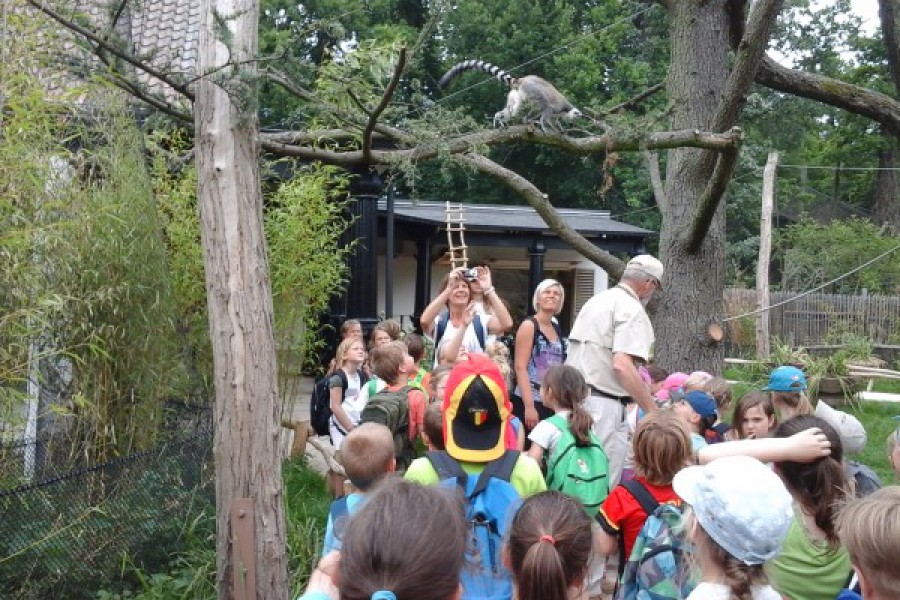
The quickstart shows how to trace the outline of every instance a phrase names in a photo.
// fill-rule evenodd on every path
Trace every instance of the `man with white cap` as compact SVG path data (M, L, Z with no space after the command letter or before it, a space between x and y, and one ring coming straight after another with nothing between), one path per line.
M590 395L585 402L585 407L593 416L595 429L609 459L609 475L611 488L619 482L627 451L626 404L636 402L646 413L657 409L648 387L642 380L637 369L638 365L648 361L654 338L653 328L644 307L656 290L660 288L663 274L663 264L651 255L638 255L628 262L618 285L597 294L583 306L571 330L566 363L580 370L590 389Z

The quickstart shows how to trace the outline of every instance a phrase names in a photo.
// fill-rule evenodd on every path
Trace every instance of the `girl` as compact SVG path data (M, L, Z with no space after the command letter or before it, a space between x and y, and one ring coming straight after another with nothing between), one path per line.
M520 600L563 600L579 597L587 572L587 564L591 554L592 543L591 532L591 520L577 501L559 492L549 491L539 493L526 499L513 517L507 542L505 548L504 559L514 576L515 599Z
M348 339L354 339L363 340L363 332L361 322L356 319L348 319L341 324L340 333L341 341ZM337 356L331 360L327 372L332 374L338 367Z
M541 396L547 408L563 418L577 445L596 446L601 454L600 443L593 431L593 418L583 407L583 400L587 395L587 386L580 371L568 365L551 366L544 376L541 388ZM546 451L549 457L553 455L564 433L559 426L547 419L538 423L528 436L532 443L527 453L540 464ZM601 582L604 572L604 559L591 555L584 585L586 593L593 597L599 597L601 593ZM600 496L581 499L587 504L577 503L585 511L590 510L592 515L598 510L599 503L605 499L606 494L599 490ZM592 482L592 488L598 488L602 482L597 478L607 476L602 485L608 485L608 473L583 473L584 479L598 479ZM590 520L592 527L594 522Z
M442 292L428 305L421 315L420 324L423 331L435 340L435 366L444 362L455 362L461 350L468 352L484 352L484 344L479 340L484 340L491 334L500 335L514 324L507 308L499 298L491 282L491 272L486 266L474 268L484 296L484 300L492 315L480 315L478 320L483 330L477 334L474 325L476 308L472 302L472 294L470 286L464 276L465 268L452 270L445 278ZM448 312L446 324L439 336L438 331L443 310L446 306Z
M790 525L792 499L777 475L759 461L744 455L718 459L707 465L688 467L675 475L673 486L678 495L693 508L684 529L694 545L694 560L699 568L701 581L688 596L686 600L781 600L781 596L769 585L762 564L776 555Z
M555 279L545 279L538 284L533 295L532 305L537 314L524 320L516 332L514 360L516 384L512 401L514 414L531 430L541 420L551 416L551 410L542 403L540 389L545 374L550 367L564 363L566 356L566 350L560 327L555 321L555 316L561 312L565 296L563 286Z
M753 439L767 437L777 424L774 403L764 392L750 391L742 396L735 407L733 419L734 427L732 431L736 432L737 439Z
M587 387L581 373L573 367L566 365L557 365L550 368L545 374L541 388L541 396L546 407L555 414L564 416L571 431L580 444L589 444L594 420L583 407L582 401L587 395ZM552 454L563 433L560 429L548 422L540 421L528 436L532 444L527 454L541 464L545 452Z
M793 418L780 424L774 431L775 438L786 438L812 428L819 428L830 443L830 454L808 463L783 460L775 462L775 467L794 499L793 519L781 553L767 565L767 573L777 591L790 598L801 598L805 600L831 600L836 597L849 577L851 566L847 552L840 544L836 524L837 507L850 498L848 484L842 462L843 448L839 435L828 422L820 418L808 415Z
M444 400L444 396L447 380L453 367L449 363L435 368L431 372L431 376L429 384L430 394L429 403L437 403L439 406Z
M338 347L335 359L341 372L333 374L329 381L331 417L329 429L332 444L338 450L344 437L358 424L361 412L366 403L360 401L360 392L363 385L366 381L365 375L360 369L366 358L365 344L361 340L353 338L346 338Z
M443 488L422 486L402 479L386 480L347 522L341 552L329 554L320 561L301 600L420 600L426 598L437 600L458 600L461 592L459 575L464 561L467 527L461 504Z

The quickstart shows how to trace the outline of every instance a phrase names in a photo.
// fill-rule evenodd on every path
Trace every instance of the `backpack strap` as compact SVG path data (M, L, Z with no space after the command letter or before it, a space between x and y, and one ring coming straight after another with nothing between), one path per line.
M554 317L551 321L551 324L562 347L562 352L563 360L565 360L567 356L567 344L562 332L561 326L557 320ZM534 355L538 346L539 338L542 334L539 324L534 316L530 316L526 318L534 324L534 329L532 355Z
M478 479L470 497L474 497L486 489L491 478L494 477L509 482L521 452L514 450L507 449L501 457L487 464Z
M435 346L439 343L443 336L445 332L450 319L449 311L443 311L440 316L437 323L434 340Z
M480 315L476 313L473 319L472 324L474 328L477 340L482 350L486 350L486 343L484 329L481 320Z
M645 486L635 479L621 483L621 484L638 502L641 507L649 517L659 505L659 503Z
M453 478L457 480L458 485L465 490L468 475L462 468L458 461L450 456L446 451L430 451L424 455L429 461L441 480Z
M348 498L347 494L334 501L331 506L329 512L331 520L333 525L341 518L349 514Z

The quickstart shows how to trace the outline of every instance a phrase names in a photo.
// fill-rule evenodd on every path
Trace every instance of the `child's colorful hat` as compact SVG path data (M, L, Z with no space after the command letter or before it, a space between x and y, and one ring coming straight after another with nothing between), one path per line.
M780 478L769 468L758 460L743 455L717 459L706 465L688 467L675 474L672 487L678 496L691 505L701 527L713 540L730 554L747 565L763 564L778 554L793 518L792 499Z
M467 359L456 364L448 377L443 406L446 452L458 460L482 463L497 459L504 454L506 446L505 436L508 429L507 424L512 411L507 392L505 381L495 363L483 354L470 354Z
M696 390L682 395L679 399L683 400L690 404L694 411L702 417L712 416L716 415L716 406L715 399L705 392Z

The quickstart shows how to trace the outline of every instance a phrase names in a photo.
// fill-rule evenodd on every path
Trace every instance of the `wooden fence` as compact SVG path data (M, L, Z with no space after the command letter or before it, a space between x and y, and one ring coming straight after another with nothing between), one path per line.
M900 297L894 296L822 294L815 293L768 310L770 333L771 337L793 346L815 347L836 343L842 333L851 333L866 336L877 346L888 346L900 343ZM756 309L756 290L728 288L724 296L724 308L727 318L750 312ZM742 347L755 347L755 315L728 321L728 338L732 345ZM773 306L797 296L799 292L771 292L769 305Z

